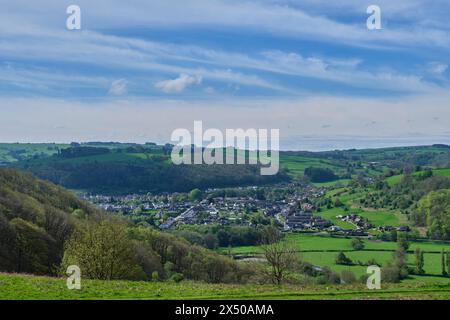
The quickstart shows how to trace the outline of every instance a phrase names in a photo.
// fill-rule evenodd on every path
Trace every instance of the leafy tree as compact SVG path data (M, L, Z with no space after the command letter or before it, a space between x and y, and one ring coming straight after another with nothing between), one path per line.
M397 267L390 265L387 266L382 268L381 273L381 278L383 282L392 283L396 283L400 282L400 277L399 270Z
M17 236L16 239L16 249L15 271L21 273L54 274L55 269L57 268L58 258L56 248L56 241L47 234L44 229L40 228L37 226L20 218L16 218L11 221L11 225L13 226Z
M429 193L429 194L419 201L417 211L418 221L424 221L428 227L428 233L431 238L436 239L450 239L450 189L444 189L446 190L434 191Z
M397 249L394 253L394 260L393 265L397 270L399 279L403 279L407 277L409 273L409 270L407 264L407 253L405 247L405 246L400 243L399 244Z
M405 252L409 249L409 245L407 233L405 232L398 232L397 235L397 239L398 247L403 248Z
M351 244L353 249L356 250L363 250L364 248L364 242L359 238L354 238L353 240L352 238Z
M446 270L446 264L445 253L444 249L442 249L441 254L441 264L442 274L443 276L447 276L448 274Z
M192 201L198 201L202 199L202 194L201 190L196 188L196 189L191 190L189 194L189 199Z
M17 238L17 234L14 228L6 218L4 215L0 214L0 271L12 272L16 271L17 261L17 256L16 256L18 248Z
M128 237L126 226L120 221L111 219L89 224L87 227L77 229L67 244L64 256L63 263L64 269L69 265L79 265L83 275L88 278L105 280L122 279L138 279L142 276L143 272L142 268L138 265L134 246Z
M415 252L416 264L416 273L419 274L423 274L425 273L424 268L424 252L418 248L417 248Z
M336 264L341 265L353 265L353 261L344 254L345 253L341 251L341 252L337 255L335 260Z

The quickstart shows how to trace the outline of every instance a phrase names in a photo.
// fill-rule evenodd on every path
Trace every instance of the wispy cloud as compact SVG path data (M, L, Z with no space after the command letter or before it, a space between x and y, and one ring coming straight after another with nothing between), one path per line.
M198 85L202 82L202 77L196 75L192 76L185 74L180 74L178 78L174 79L158 81L155 85L156 88L166 93L179 93L183 91L190 86Z
M109 94L117 96L125 95L128 91L128 81L124 79L120 79L112 82L111 85L109 92Z

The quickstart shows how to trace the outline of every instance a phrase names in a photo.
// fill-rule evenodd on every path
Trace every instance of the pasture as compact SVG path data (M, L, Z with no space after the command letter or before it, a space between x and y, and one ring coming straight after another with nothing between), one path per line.
M429 278L425 281L418 281L414 279L397 284L383 284L381 290L368 290L363 284L341 285L285 285L279 286L255 284L211 284L189 281L183 281L179 283L169 282L104 281L81 279L82 290L67 290L66 279L14 274L0 274L0 300L118 300L122 299L151 300L194 300L223 299L244 300L248 299L257 300L275 300L279 299L290 300L318 300L363 299L450 299L450 282L437 278Z

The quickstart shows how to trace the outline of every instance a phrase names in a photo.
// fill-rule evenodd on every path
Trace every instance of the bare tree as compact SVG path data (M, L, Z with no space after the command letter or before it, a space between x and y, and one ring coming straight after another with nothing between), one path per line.
M280 285L286 278L287 274L297 266L299 262L299 251L292 245L285 241L281 240L280 234L272 230L265 233L262 243L262 249L265 257L270 267L269 269L264 269L265 275L275 284Z

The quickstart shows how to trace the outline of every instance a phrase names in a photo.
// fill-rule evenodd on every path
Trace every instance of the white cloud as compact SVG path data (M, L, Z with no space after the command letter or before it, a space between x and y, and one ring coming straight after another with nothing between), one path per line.
M443 63L436 62L432 62L428 64L428 68L429 72L430 72L437 75L441 75L446 72L447 68L448 70L448 65Z
M179 93L183 91L190 86L199 85L202 81L202 77L197 75L191 76L187 74L180 74L178 78L169 80L158 81L155 85L156 88L166 93Z
M113 81L109 90L109 94L118 96L127 94L128 90L128 81L127 81L124 79L121 79Z

